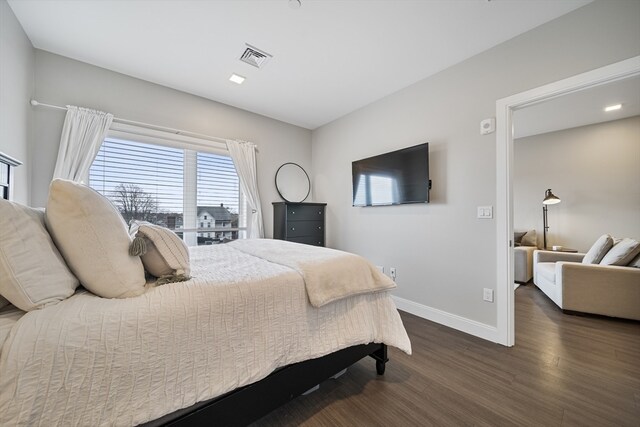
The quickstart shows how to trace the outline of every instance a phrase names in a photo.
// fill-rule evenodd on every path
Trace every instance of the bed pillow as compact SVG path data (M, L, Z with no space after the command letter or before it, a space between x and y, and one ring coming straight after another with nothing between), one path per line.
M608 265L625 266L631 262L640 252L640 242L629 238L625 238L611 248L599 263L602 265Z
M608 234L604 234L598 238L586 254L582 261L583 264L598 264L614 245L614 239Z
M145 280L144 271L140 257L129 256L128 249L131 242L124 219L110 201L89 187L68 180L56 179L51 182L46 212L47 226L58 248L71 269L86 288L97 295L108 298L123 298L132 297L142 294L145 289Z
M57 249L45 227L44 214L41 210L35 209L5 200L0 199L0 294L20 310L29 311L64 300L73 294L78 285L78 281L71 272Z
M159 278L161 284L188 280L190 275L190 266L189 251L185 242L170 229L146 222L133 221L130 234L135 237L130 250L130 255L140 255L146 271Z

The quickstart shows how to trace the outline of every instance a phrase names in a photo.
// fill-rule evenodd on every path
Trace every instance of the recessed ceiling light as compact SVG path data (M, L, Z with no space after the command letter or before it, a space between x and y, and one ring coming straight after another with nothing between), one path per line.
M621 109L622 105L621 104L617 104L615 105L608 106L604 109L606 113L607 112L613 111Z
M231 81L238 84L241 84L245 81L245 77L243 77L234 73L234 74L230 75L232 76L228 79Z

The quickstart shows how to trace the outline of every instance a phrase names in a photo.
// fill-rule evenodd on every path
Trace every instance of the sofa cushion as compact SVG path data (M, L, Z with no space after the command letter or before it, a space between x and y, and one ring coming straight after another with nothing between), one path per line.
M598 264L614 245L614 241L612 237L608 234L604 234L598 238L586 254L582 261L583 264Z
M15 306L25 311L29 311L62 301L73 294L78 285L78 281L70 271L53 242L45 226L44 214L41 210L0 199L0 293Z
M108 298L123 298L141 295L145 289L145 276L143 266L139 257L129 255L128 251L131 241L124 219L110 201L89 187L68 180L56 179L51 182L46 214L47 225L56 244L70 268L87 289L97 295Z
M538 276L544 279L548 282L555 283L555 269L556 263L552 262L544 262L542 263L537 263L536 268L536 272Z
M610 265L625 266L631 262L640 252L640 242L629 238L625 238L611 248L603 258L600 263L602 265Z

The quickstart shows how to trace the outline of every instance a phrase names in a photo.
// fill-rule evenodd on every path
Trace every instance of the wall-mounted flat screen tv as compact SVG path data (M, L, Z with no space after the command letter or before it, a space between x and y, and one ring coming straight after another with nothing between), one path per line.
M430 186L429 173L429 157L428 142L418 145L352 162L353 206L375 206L417 203L428 203Z

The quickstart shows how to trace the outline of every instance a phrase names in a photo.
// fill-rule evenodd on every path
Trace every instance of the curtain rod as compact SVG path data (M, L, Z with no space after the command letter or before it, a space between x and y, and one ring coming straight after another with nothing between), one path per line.
M226 139L197 133L193 132L176 129L158 125L141 122L114 117L113 121L125 124L134 125L150 129L163 131L179 135L190 136L198 138L210 140L216 142L221 142L226 143ZM32 106L41 106L61 110L67 110L67 107L59 106L50 104L42 103L34 99L33 98L30 102Z

